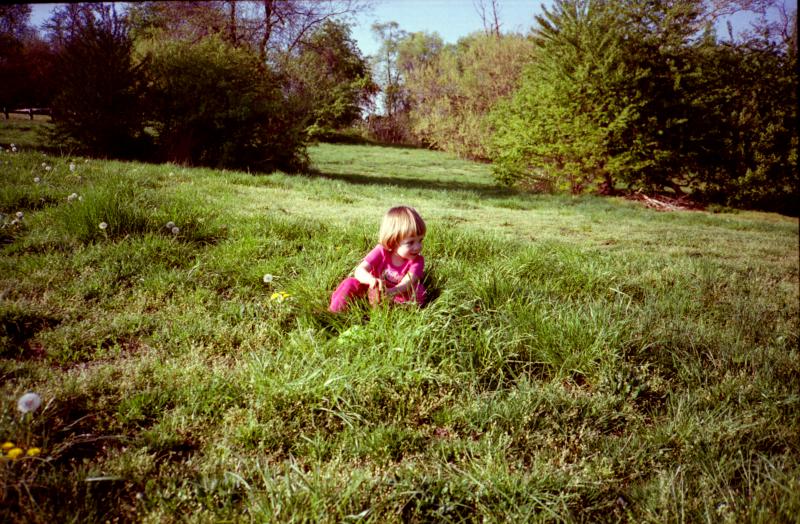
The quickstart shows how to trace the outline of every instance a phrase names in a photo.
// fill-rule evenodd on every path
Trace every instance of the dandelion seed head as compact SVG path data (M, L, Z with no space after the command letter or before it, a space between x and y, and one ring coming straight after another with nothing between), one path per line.
M76 193L72 193L67 197L67 201L70 202L71 202L79 198L79 195Z
M109 225L105 222L101 222L99 225L99 228L102 230L106 230L108 226Z
M263 282L266 284L268 284L272 282L274 277L270 274L265 274L263 277Z
M41 180L40 177L34 177L33 181L37 184L40 183Z
M45 167L45 170L49 172L52 169L51 166L49 166L49 165Z
M22 219L24 217L24 213L20 211L19 210L16 214L16 216L18 219Z
M44 162L42 162L41 166L42 168L46 168L47 166L48 165Z
M24 414L35 411L40 407L41 403L41 397L37 394L33 392L28 392L20 397L17 403L18 410Z
M174 227L175 227L175 223L171 221L170 221L166 223L166 228L170 230Z
M10 224L13 225L15 225L19 223L19 220L17 219L13 219Z
M171 228L171 231L173 235L177 235L178 234L180 230L179 227L175 226Z
M69 168L70 172L74 172L76 168L76 165L74 163L70 163L69 166Z

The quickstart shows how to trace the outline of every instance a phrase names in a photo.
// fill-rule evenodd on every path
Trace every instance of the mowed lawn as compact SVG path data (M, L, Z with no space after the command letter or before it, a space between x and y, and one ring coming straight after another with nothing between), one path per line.
M324 144L311 147L312 174L268 175L88 159L31 151L37 140L26 134L14 153L8 149L16 131L3 130L0 172L0 439L22 450L20 458L0 457L0 517L11 522L126 521L149 522L515 522L548 521L714 522L793 522L800 513L800 385L798 219L757 212L658 212L621 198L533 195L495 186L488 166L421 149ZM381 215L395 203L413 205L429 224L424 250L431 301L424 308L355 306L339 316L325 311L331 291L375 243ZM40 394L43 406L23 417L16 400L28 391Z

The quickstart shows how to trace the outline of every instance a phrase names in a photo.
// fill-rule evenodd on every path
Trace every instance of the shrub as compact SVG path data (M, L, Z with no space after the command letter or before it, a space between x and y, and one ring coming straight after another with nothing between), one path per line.
M141 157L148 139L144 132L140 67L134 64L132 58L132 43L124 22L107 14L82 11L72 15L69 35L62 35L63 41L56 58L55 76L58 80L59 89L53 102L53 116L56 126L56 138L61 141L70 141L86 152L103 156L127 158Z
M196 43L162 40L151 40L143 44L140 50L149 80L148 99L152 127L155 131L157 147L162 160L214 167L229 167L259 171L270 171L275 169L294 170L305 162L305 146L302 136L302 122L293 102L283 96L278 79L251 50L230 46L215 35Z

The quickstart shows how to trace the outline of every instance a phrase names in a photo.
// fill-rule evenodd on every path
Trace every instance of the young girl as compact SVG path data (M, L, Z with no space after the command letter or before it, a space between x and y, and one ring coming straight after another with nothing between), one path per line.
M426 230L425 223L415 209L405 206L400 206L389 209L382 219L379 235L379 244L369 252L355 270L352 276L345 279L332 295L329 311L338 312L346 309L348 300L369 294L371 304L385 296L398 303L415 302L421 305L425 299L425 290L421 283L424 267L424 259L420 254Z

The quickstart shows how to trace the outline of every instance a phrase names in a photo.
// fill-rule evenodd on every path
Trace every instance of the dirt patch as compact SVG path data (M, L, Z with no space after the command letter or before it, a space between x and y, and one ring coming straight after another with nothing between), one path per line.
M19 359L37 359L44 356L44 350L41 345L33 340L36 334L42 330L49 329L59 324L61 320L54 317L33 312L13 308L0 312L0 357Z

